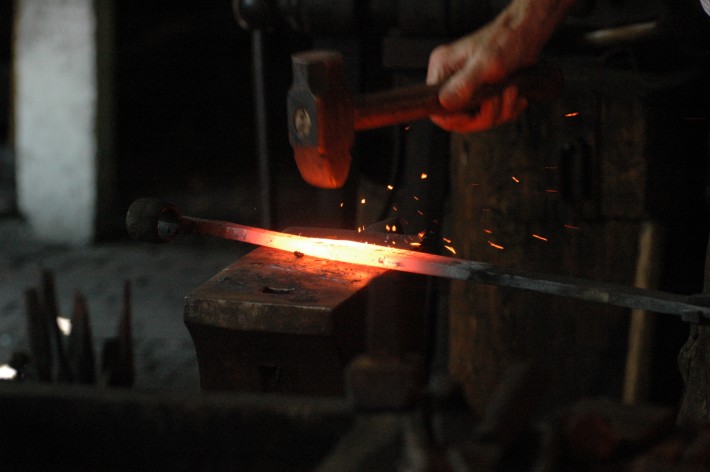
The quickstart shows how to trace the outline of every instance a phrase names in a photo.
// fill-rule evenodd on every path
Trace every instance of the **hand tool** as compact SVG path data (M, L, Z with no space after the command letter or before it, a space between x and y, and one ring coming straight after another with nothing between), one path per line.
M512 268L386 246L349 241L306 237L221 221L201 219L182 215L174 205L154 199L145 198L134 201L127 213L126 221L128 233L136 239L152 242L167 242L178 234L201 234L294 252L295 257L310 256L387 269L453 279L468 280L485 284L517 288L583 300L676 315L689 322L698 322L710 318L710 305L705 297L694 297L617 285L578 278L557 275L528 273Z
M287 105L289 138L298 168L304 180L313 186L325 188L340 188L345 182L349 172L351 158L350 149L353 144L355 131L383 127L433 116L453 113L443 108L438 98L440 85L417 85L368 94L352 96L346 84L342 55L335 51L315 50L292 55L293 82L288 94ZM508 86L517 85L520 95L532 101L542 101L556 96L562 86L563 80L560 69L549 63L541 63L518 71L502 82L483 87L473 96L467 109L474 112L485 99L498 95Z

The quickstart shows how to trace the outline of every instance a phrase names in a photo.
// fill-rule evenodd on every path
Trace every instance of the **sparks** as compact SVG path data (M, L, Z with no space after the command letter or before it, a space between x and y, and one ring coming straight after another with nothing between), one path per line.
M558 193L558 190L554 189L546 189L545 192L548 193Z
M393 225L392 228L392 232L396 232L397 230L397 229L396 225Z
M488 244L492 247L496 249L503 250L504 250L504 247L495 243L491 242L493 241L488 241Z
M538 239L542 241L548 241L548 239L544 237L537 234L532 234L532 237Z
M422 216L425 214L420 210L418 210L417 213Z
M343 208L344 206L344 202L341 202L339 206L341 207L339 208Z
M492 230L488 229L484 229L484 231L483 229L484 233L488 234L492 234L493 232Z
M395 206L394 207L393 205L392 210L396 212L398 211L398 208Z
M415 195L413 195L413 199L417 201L419 201L419 197Z
M428 178L428 174L426 173L421 173L421 176L420 176L422 180L424 180Z
M410 242L409 245L413 247L420 247L423 245L419 242Z
M511 177L514 182L516 183L520 183L520 181L517 177L513 176Z
M564 227L568 229L575 230L579 230L580 228L576 226L565 224Z
M443 237L442 236L442 240L448 244L451 244L451 240L447 238Z
M456 255L456 251L455 250L452 246L446 245L443 246L443 247L453 254Z
M572 112L564 115L564 116L568 118L571 117L575 117L579 115L579 112Z
M361 199L361 204L366 204L366 199L364 198Z
M387 189L391 191L392 190L394 189L394 186L392 185L387 185Z
M423 240L426 234L426 231L424 230L420 232L416 235L418 236L420 240Z

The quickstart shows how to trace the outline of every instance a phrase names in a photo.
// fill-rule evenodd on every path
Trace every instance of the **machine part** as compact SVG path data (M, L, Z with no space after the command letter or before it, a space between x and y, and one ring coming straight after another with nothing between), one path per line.
M150 199L139 199L132 204L127 213L127 225L129 234L145 233L149 236L148 241L155 241L152 236L160 233L159 228L175 228L172 232L164 235L163 243L178 234L202 234L259 245L326 259L406 272L522 289L594 302L676 315L689 322L699 322L710 318L710 304L706 298L688 296L623 286L578 278L557 275L528 273L521 270L474 261L416 252L409 250L348 241L304 237L227 222L182 216L174 206ZM149 215L145 208L164 209ZM163 213L168 218L167 224L162 222ZM136 232L135 227L142 229Z
M233 9L238 23L243 29L258 30L268 29L285 26L286 22L282 15L278 4L278 0L233 0Z
M260 218L262 227L271 228L271 209L272 205L271 198L271 183L270 166L271 162L269 150L268 125L264 63L264 40L262 31L255 30L251 33L252 45L252 65L255 105L255 116L257 137L259 188Z
M345 82L343 56L335 51L315 51L298 52L292 56L293 83L288 95L287 104L289 139L294 151L295 160L303 179L311 185L324 188L338 188L344 184L348 176L351 158L350 153L356 131L383 127L426 118L432 115L448 114L452 112L442 107L438 97L440 85L418 85L352 97ZM560 69L550 63L542 63L518 71L499 83L483 87L473 96L467 109L474 111L485 99L498 95L507 87L513 85L518 86L520 95L531 101L544 101L556 96L562 88L563 80Z
M255 30L265 30L282 28L289 26L294 30L306 33L333 34L343 34L359 29L360 10L370 9L370 5L362 6L351 0L233 0L233 7L238 24L244 29ZM383 18L381 8L374 16L380 18L387 24L392 22L390 13ZM386 5L391 2L380 1L371 3Z

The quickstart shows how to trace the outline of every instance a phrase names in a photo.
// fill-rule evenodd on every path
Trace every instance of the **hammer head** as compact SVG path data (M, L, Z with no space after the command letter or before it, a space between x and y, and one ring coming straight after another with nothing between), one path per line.
M287 112L289 119L288 127L290 144L292 145L297 166L304 180L314 186L324 188L338 188L344 185L348 175L351 161L350 150L354 140L354 115L351 95L346 86L343 60L340 53L333 51L309 51L292 55L293 82L288 94Z

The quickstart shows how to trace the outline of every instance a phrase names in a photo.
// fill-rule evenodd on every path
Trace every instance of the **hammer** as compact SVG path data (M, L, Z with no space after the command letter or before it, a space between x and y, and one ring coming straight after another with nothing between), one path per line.
M441 107L438 96L441 85L418 85L353 96L347 88L342 55L335 51L316 50L297 53L292 56L293 82L288 94L287 104L289 139L299 171L304 180L313 186L332 189L343 186L348 176L351 161L350 150L353 144L355 131L382 127L425 118L431 115L440 115L453 113ZM533 66L519 70L502 82L483 87L473 96L468 108L473 111L486 99L497 95L510 85L517 85L520 95L532 101L541 101L555 97L562 88L563 80L560 69L550 63L539 63Z

